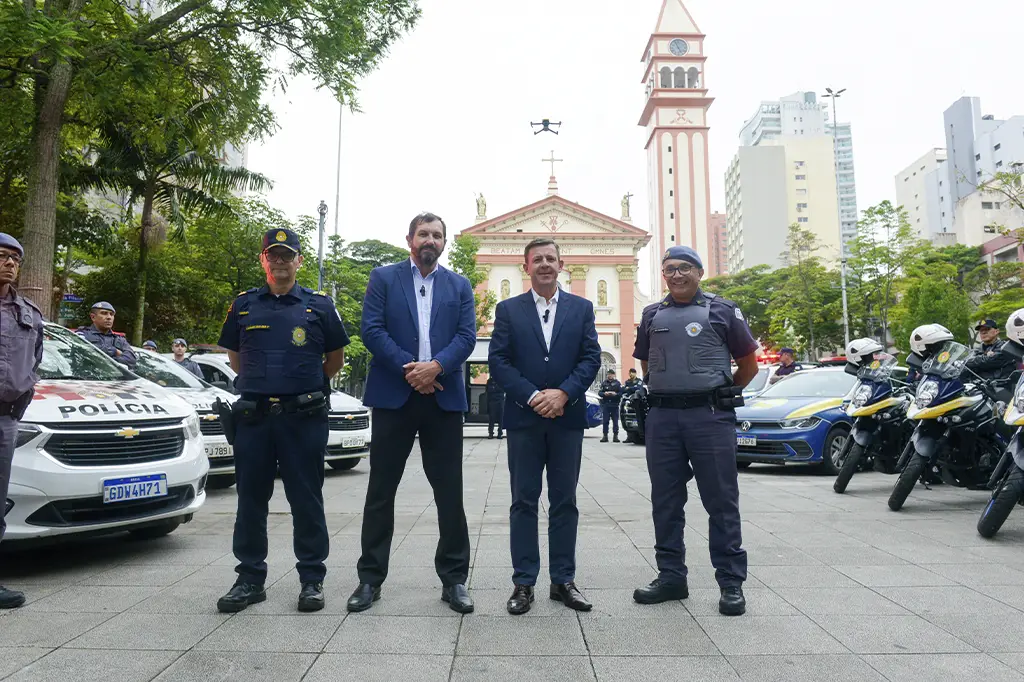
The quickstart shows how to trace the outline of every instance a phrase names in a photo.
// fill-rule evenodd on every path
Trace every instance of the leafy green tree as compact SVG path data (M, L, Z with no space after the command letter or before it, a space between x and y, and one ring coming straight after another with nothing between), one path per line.
M771 332L771 314L769 308L774 290L781 280L779 274L768 265L758 265L733 275L722 276L702 282L702 288L735 302L742 312L754 336L766 347L771 348L778 345Z
M409 252L407 248L400 248L388 243L374 239L350 243L344 250L345 255L356 263L374 268L399 262L409 258Z
M912 331L922 324L940 323L953 333L958 342L970 343L969 324L971 305L968 295L957 283L958 272L956 266L946 263L932 263L913 272L907 279L901 300L892 310L892 332L895 345L902 350L909 351L909 338Z
M453 241L448 253L449 262L453 271L466 277L473 288L476 314L476 324L478 329L482 329L488 325L497 300L492 291L479 291L478 286L486 279L486 274L477 268L477 255L480 245L480 240L472 235L461 235Z

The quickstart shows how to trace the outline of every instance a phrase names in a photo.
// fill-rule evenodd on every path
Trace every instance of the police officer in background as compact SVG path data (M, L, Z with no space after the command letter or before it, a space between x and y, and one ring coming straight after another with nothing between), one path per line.
M618 434L619 428L619 403L623 390L622 386L616 378L615 370L607 370L606 377L599 389L599 394L602 413L603 431L603 436L600 442L604 443L608 442L609 420L613 422L613 442L620 442Z
M202 378L202 372L198 364L194 361L184 357L189 345L184 338L176 338L172 343L173 362L192 373L196 376Z
M158 353L158 348L156 342L153 340L148 340L143 343L142 348L153 353Z
M503 418L505 399L505 393L502 387L493 377L489 377L486 384L486 390L488 414L488 438L492 439L494 436L493 430L495 425L497 426L497 435L498 439L503 439Z
M301 588L298 603L298 611L320 611L325 605L323 586L328 548L328 532L323 505L324 457L328 435L327 388L325 381L342 369L348 337L332 300L323 293L296 284L296 274L303 261L298 235L289 229L274 229L264 233L260 261L266 274L266 286L242 292L229 307L218 344L227 349L231 366L239 374L235 382L241 397L231 407L236 423L234 442L238 503L232 548L238 561L236 584L217 602L220 612L237 612L265 599L268 505L279 469L293 518L293 542Z
M780 357L780 365L771 379L769 383L773 384L785 377L798 371L802 371L803 367L795 359L795 350L789 347L780 349L779 355Z
M637 374L636 369L631 368L628 373L629 377L625 383L623 389L623 396L627 397L633 394L636 390L638 388L643 385L643 382Z
M1018 363L1010 356L1000 352L1005 342L1000 337L1000 326L992 319L985 319L974 328L978 332L980 343L977 354L968 359L965 366L984 379L1007 379L1015 370Z
M688 598L688 592L683 535L688 480L695 477L702 502L709 515L710 556L721 592L718 611L725 615L743 615L746 602L741 588L747 573L746 553L741 547L741 528L739 512L734 405L742 404L741 391L757 373L757 343L736 304L698 288L704 273L700 256L690 247L674 246L663 256L662 273L670 294L643 310L633 356L640 360L647 381L650 409L645 426L647 462L651 481L658 579L634 592L635 602L649 604ZM731 358L736 359L737 371L731 373Z
M43 318L40 310L33 302L21 296L14 287L24 254L21 244L8 234L0 233L0 333L4 341L0 345L0 501L6 501L19 422L31 401L38 377L36 371L42 358L43 346ZM23 593L0 586L0 609L17 608L25 603ZM6 506L0 506L0 541L4 536Z
M125 337L112 332L116 311L110 303L105 301L101 301L93 304L90 312L91 326L78 330L77 333L109 356L117 362L126 366L130 369L135 369L137 361L134 351Z

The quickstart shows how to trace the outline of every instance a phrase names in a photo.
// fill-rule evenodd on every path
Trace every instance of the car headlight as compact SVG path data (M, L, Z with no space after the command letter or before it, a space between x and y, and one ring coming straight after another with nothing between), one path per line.
M194 411L185 421L185 426L188 438L192 439L199 438L201 433L199 420L197 415Z
M939 392L939 385L937 381L932 380L928 380L921 383L916 393L916 405L918 409L925 409L935 400Z
M868 385L861 385L856 391L852 399L852 404L856 407L863 407L870 399L873 393L872 387Z
M1015 389L1014 399L1013 399L1016 410L1020 412L1024 412L1024 381Z
M780 423L781 428L786 429L806 429L813 428L821 422L821 418L814 416L795 419L782 420Z
M33 425L27 424L19 424L17 434L15 448L19 448L35 439L41 432L39 428Z

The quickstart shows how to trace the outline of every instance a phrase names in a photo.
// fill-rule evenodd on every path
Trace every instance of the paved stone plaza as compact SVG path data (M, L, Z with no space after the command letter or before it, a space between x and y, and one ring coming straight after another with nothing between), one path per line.
M280 484L272 504L269 600L232 617L218 614L214 602L233 582L231 540L235 491L213 491L198 518L163 540L137 543L114 537L52 550L0 557L0 582L27 591L30 604L0 616L0 678L11 680L110 680L435 681L731 680L782 681L1024 680L1024 513L1014 514L994 541L984 541L974 530L986 493L917 488L902 513L889 512L886 503L894 478L872 473L856 477L844 497L832 493L832 479L801 470L756 466L740 474L745 546L749 553L748 614L737 619L720 616L707 547L707 519L691 484L689 545L690 597L685 601L644 608L631 602L632 589L655 577L647 475L642 447L601 443L588 436L578 500L581 511L578 583L596 608L580 615L548 600L543 582L534 609L526 616L509 617L508 510L510 499L504 441L466 439L465 497L473 545L472 593L477 613L460 617L440 602L440 587L432 567L436 522L430 492L415 454L400 492L390 576L381 601L365 614L346 615L345 600L355 585L361 513L368 468L365 462L351 472L329 472L325 493L332 538L325 612L303 616L294 611L298 588L291 552L291 523Z

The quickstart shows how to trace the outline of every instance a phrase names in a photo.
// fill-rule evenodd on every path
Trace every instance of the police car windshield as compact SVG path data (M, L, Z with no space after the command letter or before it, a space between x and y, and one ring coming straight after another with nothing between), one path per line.
M758 372L755 376L745 388L743 392L755 392L763 389L768 379L770 371L769 367L763 366L759 368Z
M89 343L72 332L56 325L46 324L43 331L43 356L37 372L41 379L60 380L120 381L134 378L132 374Z
M840 370L807 370L789 375L759 395L758 398L842 397L847 394L856 382L856 378Z
M163 387L202 390L210 385L173 361L146 351L135 351L138 359L135 373L142 377Z

